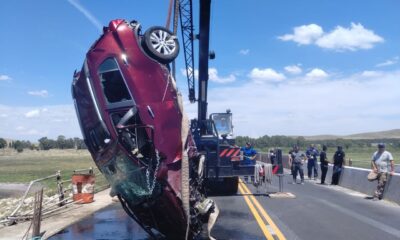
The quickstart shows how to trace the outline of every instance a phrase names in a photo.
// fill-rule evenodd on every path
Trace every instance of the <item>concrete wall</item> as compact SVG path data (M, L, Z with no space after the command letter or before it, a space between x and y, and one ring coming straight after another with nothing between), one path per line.
M367 176L371 170L367 169L352 167L347 167L345 166L340 180L339 185L365 194L372 195L376 189L378 181L373 181L371 182L367 180ZM385 187L384 199L400 204L400 173L396 173L392 176L391 176Z
M373 194L377 186L377 181L371 182L367 180L367 176L371 170L370 169L366 169L354 167L344 166L341 177L340 178L339 185L343 187L347 188L369 195ZM384 199L400 204L400 173L395 173L389 180L387 183L384 195ZM331 180L333 167L330 163L326 178L326 182L329 184ZM258 159L264 162L269 162L269 161L265 153L260 153ZM287 167L287 158L284 154L282 161L283 160L284 167ZM305 163L304 170L305 176L307 176L307 166ZM320 178L321 172L320 167L318 165L318 173Z

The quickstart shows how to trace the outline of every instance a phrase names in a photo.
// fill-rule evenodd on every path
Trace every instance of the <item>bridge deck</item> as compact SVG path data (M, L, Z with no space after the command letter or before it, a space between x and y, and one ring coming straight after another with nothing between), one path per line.
M292 185L289 175L284 180L284 191L293 193L296 197L295 199L281 198L269 198L265 193L278 191L278 181L275 177L273 183L267 189L260 186L258 195L256 188L250 184L240 183L240 192L234 196L213 196L221 210L220 216L211 234L218 239L345 239L359 240L370 239L400 239L400 206L386 201L373 201L365 199L365 195L336 186L320 185L313 181L306 181L304 185ZM129 219L120 207L116 204L97 213L85 220L70 227L61 233L50 239L74 239L78 236L83 239L109 238L114 239L143 239L147 235L139 229L133 221Z

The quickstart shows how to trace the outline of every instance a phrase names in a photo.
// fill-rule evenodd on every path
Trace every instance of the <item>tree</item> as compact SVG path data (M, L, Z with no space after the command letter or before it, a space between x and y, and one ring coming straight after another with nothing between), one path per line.
M58 136L58 137L56 141L57 142L57 146L59 149L63 149L66 148L66 140L65 136L62 135Z
M23 149L23 143L19 140L18 140L14 142L13 147L13 148L17 150L18 149Z
M22 145L19 145L16 149L18 153L19 153L23 152L23 148Z
M74 148L77 149L86 149L86 146L83 140L79 138L76 137L73 139L74 143Z
M7 147L7 143L5 139L1 138L0 139L0 149L5 148Z
M54 148L54 140L51 140L46 137L43 137L38 140L39 141L39 145L40 149L44 150L48 150Z

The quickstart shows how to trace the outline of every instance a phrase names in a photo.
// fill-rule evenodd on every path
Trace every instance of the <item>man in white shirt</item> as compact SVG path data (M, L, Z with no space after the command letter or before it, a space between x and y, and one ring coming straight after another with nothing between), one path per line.
M378 185L376 191L375 191L373 200L378 200L382 199L385 186L386 183L388 178L389 170L389 164L390 166L390 174L392 175L394 172L394 161L391 153L385 150L385 144L379 142L378 147L378 151L375 152L372 157L372 170L377 173L378 173Z

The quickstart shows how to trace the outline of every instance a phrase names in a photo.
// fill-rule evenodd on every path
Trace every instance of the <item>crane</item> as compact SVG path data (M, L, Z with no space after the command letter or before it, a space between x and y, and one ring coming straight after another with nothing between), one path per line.
M206 156L205 175L207 185L212 189L219 191L224 190L232 194L237 192L237 186L238 176L254 175L254 166L245 166L240 164L240 149L236 147L234 139L228 139L229 136L233 136L232 115L229 109L223 113L211 113L207 119L208 100L207 102L209 59L215 59L215 53L209 49L210 37L210 28L211 0L199 0L199 35L194 35L193 18L193 11L192 0L177 0L179 7L183 48L188 86L189 96L189 101L192 103L197 102L198 107L197 118L191 121L191 130L195 140L198 149ZM198 61L198 98L195 97L195 84L193 44L195 40L199 40Z

